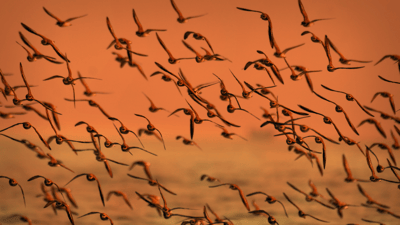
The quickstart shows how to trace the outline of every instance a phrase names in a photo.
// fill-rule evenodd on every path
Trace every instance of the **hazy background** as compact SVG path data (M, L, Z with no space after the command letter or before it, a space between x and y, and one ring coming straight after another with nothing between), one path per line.
M107 157L129 164L136 160L150 161L152 174L165 186L178 193L177 197L165 194L170 207L192 207L200 210L179 213L191 215L202 215L202 206L207 202L218 213L232 219L235 224L268 224L266 219L247 215L237 193L224 187L209 190L208 183L199 181L200 175L206 173L227 182L238 184L246 194L255 191L263 191L283 201L289 213L290 221L284 216L280 204L268 205L261 196L252 197L261 207L276 217L279 223L313 224L313 218L302 219L297 216L297 210L285 200L281 192L287 193L304 211L334 224L357 223L363 218L389 222L395 217L379 214L373 209L351 208L344 211L344 219L340 219L335 211L319 207L317 203L306 203L303 196L286 185L287 180L308 193L307 181L312 178L323 194L327 195L323 188L328 187L339 199L351 204L365 203L365 198L358 193L356 185L342 182L345 177L341 157L345 153L355 178L368 179L370 174L364 158L355 146L327 144L327 166L323 177L304 159L293 161L297 156L292 152L288 152L284 137L274 138L275 131L270 127L259 128L262 122L243 112L226 113L227 102L219 100L219 86L215 85L203 90L202 96L214 104L226 119L242 127L227 129L248 139L248 142L234 136L232 140L224 139L220 134L221 130L210 123L196 124L194 139L204 151L175 140L176 135L189 136L189 117L181 113L176 117L169 117L166 111L148 112L149 102L142 93L146 93L158 107L163 107L171 111L186 106L185 99L190 99L183 88L183 98L172 83L161 80L161 76L148 77L159 68L153 62L157 62L176 74L180 67L193 85L215 81L214 73L221 77L230 92L241 94L241 88L230 73L229 68L241 81L268 86L273 85L265 71L258 71L253 68L243 71L246 62L261 58L255 50L263 50L280 69L286 66L284 61L273 56L268 37L268 22L260 19L260 13L239 11L236 6L262 11L270 15L274 28L274 36L281 50L302 43L306 45L286 53L288 62L293 65L302 65L311 70L324 70L310 75L316 92L342 106L355 126L368 117L355 103L346 101L344 95L325 90L319 84L350 93L363 104L392 114L389 101L379 96L374 102L369 103L376 92L385 91L392 93L397 104L398 86L379 80L378 74L390 80L400 80L397 66L389 58L376 66L373 65L386 54L399 54L400 16L396 11L400 6L399 1L302 1L310 19L333 18L332 20L316 22L312 27L306 28L300 25L302 18L297 1L175 1L184 16L207 15L181 24L176 21L177 16L169 0L161 1L122 1L114 2L84 1L4 1L0 2L1 16L0 69L5 73L13 73L6 79L12 86L23 84L18 67L21 61L29 84L38 86L31 89L35 98L53 103L61 114L61 134L71 139L91 140L83 127L73 127L79 121L87 122L112 141L121 142L112 125L97 108L90 107L87 102L77 102L76 108L63 98L72 98L72 89L58 80L42 81L53 75L67 76L66 64L56 65L42 59L31 63L26 60L26 53L15 41L20 43L19 30L43 54L59 58L51 47L40 45L41 38L28 32L21 26L21 22L54 41L60 50L67 53L74 78L79 70L83 76L96 77L102 80L86 80L92 91L104 91L112 94L93 96L94 100L110 115L118 118L129 128L135 131L148 125L144 119L134 116L135 113L146 115L161 132L166 141L167 152L163 150L162 144L150 135L141 138L147 150L157 153L157 157L138 151L132 156L122 152L119 147L103 150ZM134 180L126 176L127 168L113 164L114 179L109 177L102 164L96 161L90 152L82 152L77 156L65 145L56 145L53 141L51 154L73 170L75 174L61 168L51 168L22 145L0 136L0 174L17 179L26 191L27 208L23 207L19 190L9 187L5 179L0 180L0 217L7 225L6 218L15 213L24 214L40 224L69 223L63 211L56 218L50 209L41 209L45 204L41 198L34 198L40 192L39 181L25 182L28 178L40 174L63 185L78 173L94 173L101 181L104 194L116 189L126 192L135 207L134 212L121 203L123 199L113 198L102 207L95 185L81 178L69 184L80 207L76 211L81 215L91 211L105 212L118 224L179 224L180 218L162 219L142 201L136 198L134 191L158 193L155 187L149 187L144 181ZM278 102L299 112L298 103L331 117L345 135L368 146L377 141L392 145L389 129L393 129L393 121L381 119L378 114L373 114L385 129L388 139L383 139L373 126L366 124L357 129L361 136L354 134L341 114L334 112L334 105L318 98L310 92L305 80L293 81L289 78L290 72L286 70L281 73L286 84L278 84L271 91L280 98ZM215 52L233 61L197 63L193 60L184 60L174 65L167 63L168 56L156 39L155 32L144 38L136 36L137 27L132 16L133 7L145 29L168 29L158 33L175 58L195 56L182 43L184 32L189 31L198 32L207 37ZM311 42L310 35L300 36L307 29L322 39L326 34L346 58L374 61L368 64L352 63L352 66L366 66L358 70L338 70L332 73L326 70L328 60L321 45ZM148 54L148 57L133 56L134 61L141 65L147 76L147 82L136 68L125 67L121 69L113 54L114 48L105 49L113 39L106 26L106 16L110 19L116 35L131 40L133 51ZM398 188L393 184L383 183L363 184L364 189L378 201L388 204L395 213L400 213ZM46 138L54 134L48 122L31 111L25 115L0 120L0 130L18 122L29 121ZM269 109L269 102L255 94L250 100L239 99L242 107L261 118L261 106ZM337 135L333 127L322 123L322 117L315 115L301 122L336 140ZM32 131L18 126L3 133L18 139L27 139L49 152ZM61 28L55 25L56 21L44 12L43 6L62 19L88 14L86 17L72 21L73 26ZM6 109L5 105L12 105L12 98L0 98L0 112L23 112L22 108ZM76 224L97 224L101 222L97 216L75 219ZM207 47L206 43L189 37L186 41L201 53L200 47ZM78 80L75 86L77 99L88 99L83 93L83 87ZM376 150L382 164L386 165L387 151ZM131 146L140 144L131 134L125 137ZM204 109L192 104L204 120L206 116ZM143 170L136 168L129 173L144 177ZM338 56L331 50L334 65L339 67ZM17 94L21 99L26 93L26 89L18 89ZM322 149L309 138L310 146L316 150ZM388 171L382 177L394 180L394 176ZM76 148L92 148L92 145L76 144ZM37 103L34 107L46 113Z

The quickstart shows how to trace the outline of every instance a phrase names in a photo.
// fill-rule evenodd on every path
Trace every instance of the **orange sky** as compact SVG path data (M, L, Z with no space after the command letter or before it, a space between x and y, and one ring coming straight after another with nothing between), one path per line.
M347 58L378 61L384 54L395 54L399 47L396 43L398 15L390 9L398 6L396 1L382 3L361 1L343 2L303 2L311 19L320 18L334 18L330 20L318 22L308 29L299 25L302 19L296 0L291 5L274 2L255 1L250 3L231 1L178 2L179 6L186 16L209 13L205 16L182 24L176 22L177 15L168 1L158 1L134 3L128 1L117 4L73 1L68 3L37 1L22 4L3 3L4 18L2 22L3 35L1 44L0 67L4 73L14 73L8 80L13 85L22 84L18 63L22 62L29 83L38 86L32 89L35 98L54 103L61 114L63 132L76 131L72 125L81 120L86 121L98 128L109 129L111 124L95 109L80 101L75 110L72 103L62 100L73 97L71 87L62 85L60 80L42 81L48 77L58 74L65 76L67 72L65 64L57 65L41 60L31 63L26 60L26 53L15 41L22 43L18 34L20 30L42 53L57 57L51 47L40 45L40 38L26 31L19 23L23 22L38 32L54 40L61 51L67 52L74 78L79 70L83 75L103 79L87 81L93 91L103 91L113 93L108 95L98 95L93 98L111 115L120 119L134 129L146 125L143 120L132 115L138 113L148 115L160 129L167 133L173 130L184 135L188 135L188 120L184 116L167 118L165 112L151 113L147 111L148 103L142 92L146 93L157 105L172 111L185 105L184 99L179 94L171 83L163 82L159 76L149 78L150 74L158 69L153 62L158 62L175 73L181 68L193 85L217 80L211 73L219 75L225 82L229 91L240 94L240 87L229 73L230 68L240 80L253 84L258 83L268 86L272 84L264 71L257 71L252 68L243 71L246 62L260 58L255 50L263 50L280 69L285 66L284 60L273 57L267 34L268 23L259 19L259 14L237 10L237 6L258 10L268 13L274 25L274 35L281 49L302 43L306 45L287 53L287 59L290 64L305 66L314 71L322 68L323 72L311 74L315 89L319 93L341 105L356 125L368 116L359 109L355 103L345 101L343 95L321 89L320 83L332 88L352 93L360 102L390 112L388 101L378 97L374 103L368 103L376 91L394 92L396 85L383 82L376 76L379 74L389 79L396 80L398 73L396 66L388 60L377 66L365 64L366 68L358 70L339 70L333 73L326 72L327 58L321 46L311 42L309 36L300 36L301 32L309 29L322 39L326 33ZM167 32L159 32L160 36L176 57L192 57L193 55L181 42L186 31L199 32L208 38L216 52L232 60L232 62L205 62L199 64L192 60L183 61L174 65L167 63L167 55L157 41L154 33L142 38L135 35L136 26L133 20L131 8L135 9L144 28L167 29ZM278 84L272 91L279 96L279 103L299 111L297 104L302 104L331 117L348 136L360 139L367 136L371 127L359 127L360 137L355 137L342 116L333 112L333 105L323 101L312 95L303 79L296 82L289 79L290 71L282 71L286 85ZM131 39L134 51L148 54L149 57L134 56L134 60L142 66L149 80L145 81L135 68L125 67L121 69L111 53L114 49L105 50L112 38L107 28L105 19L108 15L117 35ZM218 99L218 86L213 86L203 91L203 96L216 105L230 121L239 123L242 127L239 132L246 134L248 130L258 129L259 121L241 111L230 115L225 111L226 103ZM241 100L242 107L260 117L261 113L260 106L268 107L268 101L256 96L249 100ZM47 132L51 132L47 123L32 113L12 120L2 120L3 128L24 118ZM89 16L73 21L71 27L61 28L55 25L55 21L43 11L42 6L61 18L66 18L87 14ZM207 124L198 129L197 135L218 134L218 130ZM319 117L304 120L305 123L325 129ZM206 43L189 38L187 42L200 51L201 46L206 47ZM77 82L77 99L83 98L83 87ZM381 121L388 130L392 128L391 122ZM333 54L335 66L340 66L337 55ZM204 109L194 106L205 118ZM17 93L22 97L25 91L21 88ZM326 129L328 133L335 134L331 129ZM2 99L4 105L10 105Z
M310 74L316 92L342 106L355 126L368 117L355 103L346 101L344 95L328 91L319 86L323 84L333 89L350 93L363 104L393 115L388 100L378 96L372 104L371 99L376 92L385 91L392 93L399 109L398 84L387 83L379 79L378 74L390 80L400 81L398 66L388 59L375 66L376 62L386 54L400 54L399 36L400 16L396 10L400 7L400 1L302 1L310 19L327 18L333 19L317 22L307 29L300 25L302 18L297 1L240 1L234 0L176 1L184 16L207 15L181 24L176 21L177 15L168 0L130 1L78 1L4 1L0 3L2 11L0 53L0 69L5 73L13 73L7 79L11 85L23 85L19 69L20 61L29 84L38 86L32 88L33 95L40 100L53 103L61 114L61 134L71 138L88 140L88 136L83 127L73 127L78 121L86 121L100 132L114 141L121 142L111 122L95 108L89 106L87 102L77 102L76 108L63 98L72 98L72 89L58 80L42 81L53 75L67 76L66 64L56 65L42 59L35 62L27 62L26 53L16 42L23 43L19 37L19 31L42 53L60 59L51 47L40 45L40 38L28 32L21 26L21 22L54 41L59 49L68 55L73 76L77 78L77 71L86 76L102 79L86 81L92 90L111 93L106 95L97 95L92 98L110 115L117 118L134 131L147 125L146 119L136 117L134 113L146 115L161 132L169 144L178 135L189 137L189 117L180 112L178 117L170 116L164 111L153 113L148 111L149 103L142 92L147 94L158 106L173 111L178 108L186 107L185 98L191 103L202 118L206 118L205 110L192 101L183 87L183 98L172 83L163 82L160 76L150 77L158 68L154 62L158 62L175 74L181 69L193 85L217 81L212 72L222 78L229 91L241 95L240 87L228 70L230 70L241 80L252 84L273 85L265 71L258 71L253 68L243 69L247 62L261 58L256 51L263 50L279 69L286 66L283 59L274 57L268 37L268 22L260 19L260 13L239 11L236 6L266 12L273 22L274 36L281 49L304 43L305 45L287 53L286 58L291 65L302 65L311 70L322 70L322 72ZM302 110L296 105L300 104L331 117L346 136L368 145L377 140L392 145L390 131L393 127L394 121L380 119L379 114L374 114L385 130L388 138L384 140L372 125L364 125L358 129L359 137L348 126L344 116L335 112L333 104L323 101L311 93L304 79L292 82L289 70L283 70L282 74L285 84L280 83L275 79L277 86L270 89L279 99L279 103L297 111ZM228 121L241 125L239 129L228 126L228 130L250 139L271 139L277 132L271 127L259 128L263 121L261 106L269 109L269 102L255 94L250 100L239 99L242 107L259 117L261 121L243 112L228 113L226 109L227 103L219 100L219 86L215 85L202 91L202 96L214 104ZM215 52L233 61L197 63L193 60L184 60L174 65L169 64L167 54L158 42L154 32L145 37L135 36L137 28L132 16L133 7L145 29L168 29L158 33L175 57L195 57L182 43L185 31L196 31L207 37ZM309 35L301 36L302 31L310 30L322 40L326 34L330 39L348 59L373 60L369 64L352 63L352 66L366 66L357 70L338 70L332 73L327 71L328 60L321 45L311 42ZM105 49L113 39L106 26L106 16L110 19L116 35L131 40L133 50L148 55L148 57L133 56L133 60L142 66L148 80L144 79L137 69L126 66L121 69L113 54L115 48ZM0 119L0 130L16 123L28 121L38 129L46 139L53 134L49 123L32 112L11 119ZM222 139L220 135L221 130L210 123L205 122L195 126L195 140L213 143ZM324 124L321 116L313 115L301 122L336 140L337 134L332 126ZM32 131L26 131L17 126L4 133L20 139L26 138L43 147ZM55 25L56 21L44 12L43 6L62 19L88 14L88 16L72 21L73 26L61 28ZM13 105L10 95L7 102L1 95L1 112L24 112L21 108L8 109L3 106ZM189 37L186 41L196 50L201 51L200 47L207 47L206 43ZM88 99L83 93L83 87L78 80L75 86L77 99ZM331 49L334 66L343 66L338 62L339 57ZM22 88L16 91L19 97L25 96L26 90ZM244 143L234 139L249 148L253 147L251 142ZM44 109L37 104L33 106L45 113ZM279 141L284 145L285 138L280 136ZM131 136L130 143L137 143Z

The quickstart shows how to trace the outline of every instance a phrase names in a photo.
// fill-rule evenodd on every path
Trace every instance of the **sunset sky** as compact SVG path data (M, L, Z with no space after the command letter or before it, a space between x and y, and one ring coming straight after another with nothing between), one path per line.
M383 56L390 54L400 54L399 38L400 34L400 1L312 1L304 0L303 3L310 19L330 18L308 27L301 26L302 17L297 0L283 1L260 0L254 1L224 0L187 1L174 0L185 17L206 14L182 24L177 22L178 17L169 0L125 1L22 1L1 1L1 15L0 69L4 74L11 73L6 79L13 86L24 84L18 67L21 62L28 82L36 99L54 104L60 113L61 129L59 133L72 139L89 141L89 137L83 126L75 127L76 122L84 121L95 127L99 132L115 142L122 142L112 123L98 109L80 101L74 104L63 99L72 99L72 88L62 84L61 79L43 80L54 75L68 76L66 64L54 64L42 59L32 62L27 61L27 53L16 41L25 46L19 36L19 31L42 53L62 61L52 48L41 44L41 38L29 32L20 25L23 23L55 42L56 46L69 57L72 76L76 79L78 70L83 76L97 78L86 81L92 91L108 92L89 98L83 94L84 88L79 81L75 81L76 99L93 99L111 116L119 119L133 131L146 127L147 121L134 115L144 114L161 132L166 141L167 151L173 146L183 147L175 142L177 134L189 138L189 116L179 111L179 117L171 116L165 110L153 113L148 110L150 104L143 93L150 97L158 107L166 108L170 113L179 108L187 108L186 99L195 109L203 120L207 118L206 111L189 97L185 88L180 87L182 97L173 83L163 81L160 75L149 77L154 71L162 71L154 64L157 62L173 73L178 74L180 68L193 86L218 81L213 72L223 80L229 92L240 96L242 91L240 86L231 74L230 69L241 82L245 81L253 85L274 86L267 73L251 67L244 71L245 63L264 57L256 52L262 50L280 70L286 67L284 60L274 56L268 36L268 21L261 20L260 13L240 11L236 7L261 11L268 14L272 21L274 38L281 50L304 43L304 45L288 52L286 58L289 64L306 66L309 70L323 70L309 74L317 93L343 107L353 124L357 127L361 121L370 117L354 102L346 101L344 94L332 92L322 88L321 84L333 89L350 93L362 104L377 109L394 116L388 99L379 96L371 103L374 93L386 91L393 94L396 110L400 109L398 84L384 82L377 75L400 83L400 70L393 60L387 59L374 66ZM238 98L240 106L261 119L259 120L241 110L229 114L226 109L228 102L219 99L219 83L202 90L201 96L213 103L227 120L242 127L224 127L250 141L248 143L233 135L232 143L219 134L223 131L212 123L195 124L194 140L201 146L210 146L214 144L225 150L229 147L250 149L268 145L252 141L269 140L272 146L287 149L284 137L272 137L279 133L270 125L260 128L265 119L261 107L267 108L273 114L275 109L269 109L269 101L255 94L249 99ZM343 115L335 112L335 105L319 98L311 92L304 77L298 81L290 80L290 70L282 70L283 85L272 75L277 87L270 88L281 104L296 111L301 111L299 104L332 118L343 134L361 143L363 147L377 141L392 145L393 141L389 131L393 129L394 120L383 120L378 113L372 113L381 124L387 135L385 140L371 123L357 128L359 136L352 131ZM198 64L194 59L184 60L176 64L169 64L167 54L157 40L155 31L145 37L139 37L135 34L137 28L132 15L133 8L145 29L167 29L157 33L175 57L180 58L196 56L181 43L186 31L198 32L207 38L216 53L232 61L206 61ZM362 69L327 71L328 60L322 45L312 42L309 35L300 36L303 31L310 31L324 41L325 34L347 59L373 61L369 63L354 63L350 66L366 66ZM116 35L131 40L133 51L149 55L145 57L133 55L133 60L142 67L148 80L144 79L137 69L128 66L120 67L112 51L126 56L126 51L118 51L113 47L106 49L113 39L105 23L108 16ZM49 123L30 110L26 115L17 115L11 119L0 119L0 130L19 122L30 122L46 139L54 134ZM299 124L306 124L335 140L339 138L333 126L324 124L320 115L310 114L310 118L299 120ZM18 139L27 139L45 149L33 131L17 126L3 133ZM45 13L43 7L61 19L89 14L71 22L72 26L58 27L55 20ZM26 112L21 107L7 108L12 105L12 96L8 96L8 100L1 96L0 112ZM185 41L198 51L204 53L201 47L208 49L206 42L190 37ZM154 151L162 154L163 148L154 138L145 136L142 141L156 147ZM21 147L1 136L0 142L13 150ZM339 62L339 56L331 49L333 64L337 67L349 67ZM1 161L0 170L11 171L9 166L16 163ZM15 91L20 99L28 93L24 87ZM369 173L364 158L359 160L367 177ZM130 145L140 145L133 136L127 136ZM12 160L11 153L2 152L0 156ZM35 103L33 107L45 114L44 108ZM338 167L342 170L339 152L335 157L339 160ZM280 114L280 120L285 121L290 118ZM319 146L309 139L310 143L319 150ZM51 143L52 149L58 149L57 144ZM213 118L214 122L224 125L220 120ZM339 148L329 143L328 148ZM250 163L246 160L243 167Z
M65 102L64 98L72 98L72 89L57 79L46 81L42 80L54 75L67 76L66 64L56 65L42 59L32 63L26 60L26 53L15 41L22 43L18 34L19 30L41 52L59 59L51 47L40 45L40 38L28 32L21 26L21 22L54 41L59 49L68 55L74 78L79 70L83 76L94 77L102 80L86 80L92 90L112 93L107 95L97 95L93 99L103 107L107 113L124 121L128 127L145 126L144 122L133 113L145 114L168 134L170 129L187 133L188 122L184 116L167 118L167 112L151 113L147 110L149 103L142 93L146 93L157 105L172 111L181 107L187 107L184 100L190 98L185 94L181 97L174 86L161 80L161 76L149 77L153 72L160 70L153 62L159 63L175 74L181 69L193 85L217 81L212 72L222 78L230 92L240 95L241 89L230 73L229 69L241 80L254 85L259 83L265 86L273 86L265 71L258 71L253 68L243 71L245 63L262 57L255 50L263 50L280 69L287 65L281 58L274 57L268 38L268 22L261 20L259 13L241 11L235 8L240 7L262 11L268 14L273 22L274 36L281 49L304 43L302 47L289 51L286 58L291 65L302 65L311 70L324 70L310 75L316 92L342 106L356 126L369 116L359 109L355 102L347 102L342 94L330 92L322 88L321 83L333 89L350 93L364 105L391 112L388 100L378 96L374 103L369 103L374 93L381 91L394 92L396 85L379 80L378 75L395 81L399 73L392 60L386 60L376 66L373 64L385 55L398 53L396 22L400 21L395 12L388 10L398 6L396 1L375 2L371 1L333 2L305 1L304 5L311 19L328 18L333 19L319 22L307 28L300 25L302 17L296 0L291 4L275 2L255 1L248 3L236 1L210 1L196 2L182 1L177 3L186 17L208 13L206 16L190 20L183 24L176 22L177 16L169 1L130 1L115 3L99 3L94 1L46 2L35 1L18 4L8 2L2 3L4 19L2 25L4 35L1 42L0 67L4 73L14 73L8 80L14 86L22 83L19 70L19 62L23 65L29 84L38 86L32 89L35 98L53 103L61 114L63 131L72 131L74 124L81 120L106 129L111 125L97 109L89 107L86 102L79 102L74 110L72 102ZM299 112L298 103L331 117L349 137L355 137L342 115L333 112L335 106L318 98L309 91L304 78L295 82L290 79L290 71L286 70L281 72L286 85L281 84L276 80L277 86L271 90L279 99L279 103ZM132 15L133 7L145 29L168 29L158 34L176 58L195 56L182 43L184 33L191 30L207 37L216 52L232 61L197 63L193 60L184 60L174 65L167 63L168 55L157 41L154 31L148 37L139 37L135 35L137 28ZM299 36L305 30L311 31L323 40L325 33L347 59L373 60L370 64L353 63L352 66L367 66L358 70L338 70L332 73L326 71L328 60L321 45L311 42L310 35ZM136 68L125 67L121 69L111 53L116 50L112 48L105 50L113 38L105 25L108 16L116 34L131 40L134 52L147 53L148 57L133 56L133 60L142 66L148 81L143 78ZM203 96L218 107L226 118L241 125L241 132L258 129L259 121L243 112L226 113L226 103L218 100L219 86L215 85L203 90ZM239 99L243 108L260 117L262 113L260 106L269 107L267 100L255 95L251 100ZM88 16L72 21L73 26L61 28L55 25L56 21L44 12L43 6L62 19L88 14ZM50 132L48 125L33 113L29 113L23 118ZM200 47L206 47L206 43L189 37L186 41L201 53ZM314 116L303 122L325 129L319 117ZM369 133L367 126L359 128L360 138L375 136L375 132ZM199 129L198 135L206 135L216 129L208 124ZM77 80L76 85L77 99L87 99L83 94L83 87ZM342 66L338 61L338 54L332 53L334 66ZM205 110L191 102L199 113L205 117ZM18 118L11 120L3 120L4 127L15 122ZM17 95L24 96L26 91L20 88ZM11 104L2 99L3 105ZM332 128L325 131L334 134ZM385 127L387 121L382 121Z

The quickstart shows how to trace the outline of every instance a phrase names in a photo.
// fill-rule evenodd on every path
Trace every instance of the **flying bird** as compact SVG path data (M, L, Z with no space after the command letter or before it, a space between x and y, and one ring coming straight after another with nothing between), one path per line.
M87 14L81 16L69 18L65 20L62 20L57 17L46 9L47 8L43 7L44 10L48 15L57 20L56 26L57 24L60 27L65 27L73 25L70 22L76 19L81 18L87 16Z

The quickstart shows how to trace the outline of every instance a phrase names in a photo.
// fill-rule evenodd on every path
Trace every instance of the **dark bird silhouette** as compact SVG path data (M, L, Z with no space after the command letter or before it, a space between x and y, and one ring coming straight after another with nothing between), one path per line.
M312 218L321 222L329 223L328 221L322 220L315 217L309 214L304 213L292 200L290 200L288 196L284 193L283 193L285 197L292 205L298 209L298 213L299 217L301 217L305 219L306 219L307 215L308 216Z
M302 20L301 25L305 27L309 27L314 24L314 22L320 21L323 20L329 20L329 18L322 19L318 19L312 20L310 21L303 5L301 0L298 0L299 8L300 6L300 11L303 17L303 22Z
M80 174L71 179L66 185L63 186L66 186L67 185L77 178L81 177L82 176L86 176L86 179L91 182L92 181L96 181L97 183L98 188L100 196L103 206L105 206L104 197L102 193L102 192L99 180L98 180L94 174L88 173L83 173L81 174Z
M184 17L183 15L177 6L174 0L170 0L171 3L174 9L178 15L178 17L177 21L180 23L186 23L187 20L195 18L201 17L205 15L206 15L208 14L195 15L197 16Z
M69 18L65 20L62 20L57 17L46 9L47 8L43 7L44 10L48 15L57 20L56 26L57 24L60 27L65 27L73 25L70 22L76 19L81 18L87 16L87 14L81 16Z
M140 22L138 17L134 9L132 9L133 15L134 20L138 28L138 31L136 31L136 35L140 37L144 37L148 35L150 32L157 31L167 31L164 29L150 29L144 30L144 29L141 23Z
M25 208L26 206L26 202L24 192L21 185L14 179L6 176L0 176L0 178L5 178L9 180L9 185L13 187L14 187L18 185L21 190L24 202Z

